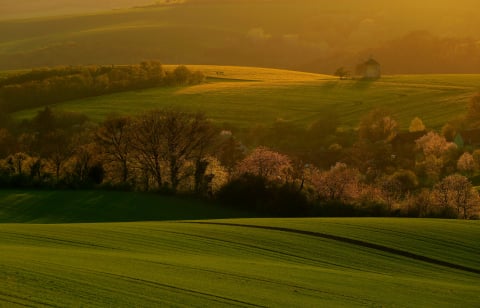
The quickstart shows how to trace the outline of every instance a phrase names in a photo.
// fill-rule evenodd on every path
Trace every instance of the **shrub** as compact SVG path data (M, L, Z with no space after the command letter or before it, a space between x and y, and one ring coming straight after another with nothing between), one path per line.
M217 198L221 203L238 207L243 209L256 211L262 214L272 216L305 216L308 214L309 206L307 199L294 185L288 184L281 185L268 180L263 177L250 174L244 174L231 181L221 188L217 194Z

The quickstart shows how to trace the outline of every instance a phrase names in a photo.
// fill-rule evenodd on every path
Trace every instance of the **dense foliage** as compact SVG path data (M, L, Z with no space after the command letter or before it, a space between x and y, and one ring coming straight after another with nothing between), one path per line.
M220 127L214 125L202 113L191 113L173 109L154 110L135 116L110 116L99 124L92 123L82 114L56 112L47 106L32 119L17 123L9 120L7 114L2 114L0 135L0 186L5 187L101 188L144 191L157 191L174 194L193 194L266 215L283 216L359 216L398 216L478 218L480 198L472 182L478 185L480 168L480 143L477 118L471 115L477 112L477 95L468 104L469 114L463 120L446 124L440 132L427 129L419 117L413 119L408 131L400 131L397 120L389 111L375 109L363 117L356 130L341 129L337 114L326 113L305 128L296 126L287 121L279 120L272 124L241 129L225 124ZM187 71L180 67L173 73L185 77Z
M203 83L204 77L201 72L193 72L184 66L179 66L172 71L165 71L160 63L155 61L146 61L136 65L112 66L73 66L50 68L34 69L30 71L14 74L0 80L0 111L9 112L57 103L69 100L101 95L130 90L134 90L162 86L170 86Z

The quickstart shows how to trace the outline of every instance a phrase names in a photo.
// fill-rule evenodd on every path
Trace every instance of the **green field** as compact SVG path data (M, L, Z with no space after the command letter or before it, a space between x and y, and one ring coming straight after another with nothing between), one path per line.
M192 65L192 69L203 71L209 77L207 83L190 87L174 88L158 88L121 93L67 102L56 105L56 109L81 112L100 122L109 113L134 114L155 108L172 107L203 111L217 123L228 123L243 127L247 127L257 124L270 124L278 119L282 119L305 126L313 122L326 110L334 110L340 117L343 126L356 127L361 118L373 108L379 107L388 109L398 118L403 129L408 128L410 121L418 115L428 127L439 128L449 121L463 115L469 100L480 88L480 75L408 75L386 76L377 81L341 80L332 76L281 70L248 67ZM32 109L16 113L15 116L19 119L33 117L39 109ZM216 72L223 72L219 77Z
M477 307L480 300L480 244L480 223L469 221L410 219L245 219L204 221L200 224L192 221L75 224L0 224L0 306L104 306L116 307L191 306L252 306L313 307L372 306L391 307ZM402 255L402 251L429 258L426 262ZM466 267L461 270L435 263L438 261ZM331 240L325 236L337 236ZM352 244L348 239L357 239Z

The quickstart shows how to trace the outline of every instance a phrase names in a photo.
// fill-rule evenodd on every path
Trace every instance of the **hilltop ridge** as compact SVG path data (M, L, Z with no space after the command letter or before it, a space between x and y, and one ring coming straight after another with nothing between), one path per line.
M473 12L476 4L469 0L437 3L427 9L421 7L414 1L387 4L381 1L362 2L347 0L326 3L306 0L298 1L197 1L186 1L180 5L156 5L148 7L105 11L106 6L91 6L99 9L86 13L79 8L74 15L71 10L51 17L44 15L21 19L0 20L0 69L13 69L60 65L128 63L137 63L146 59L158 59L167 64L182 63L274 67L332 74L340 66L354 68L356 64L373 54L378 59L385 73L477 73L480 66L478 36L474 29L480 27ZM153 2L126 0L117 4L123 8L129 4L140 6ZM411 20L412 15L422 15L421 19ZM61 3L67 0L58 0L54 3ZM469 24L458 20L468 20Z

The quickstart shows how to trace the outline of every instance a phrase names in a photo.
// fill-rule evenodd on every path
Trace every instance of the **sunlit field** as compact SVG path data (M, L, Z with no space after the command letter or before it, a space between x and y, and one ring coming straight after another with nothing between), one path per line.
M447 307L455 306L475 307L480 300L478 280L480 268L478 239L480 235L480 225L476 222L433 220L395 219L249 219L191 222L150 222L40 225L30 224L0 224L0 244L2 261L0 265L0 301L6 305L61 306L283 306L295 307L324 306L392 306L413 307L424 306ZM427 257L429 261L417 260L397 253L410 253L414 256ZM438 261L465 267L460 270L434 263ZM358 240L349 244L348 239Z
M151 109L167 107L175 107L191 111L201 111L218 123L227 123L242 127L258 124L270 124L280 118L302 126L308 125L325 111L335 111L339 116L344 127L356 127L361 118L374 108L383 108L391 111L398 119L403 129L407 129L410 122L416 116L420 117L428 127L439 128L449 121L455 119L464 114L470 97L479 89L480 75L407 75L385 76L376 81L352 80L341 80L333 76L263 68L195 65L190 68L202 71L208 76L207 83L190 87L174 88L159 88L119 93L67 102L52 106L57 109L84 113L94 120L101 121L111 113L134 115ZM40 108L17 112L14 116L20 119L33 117Z

